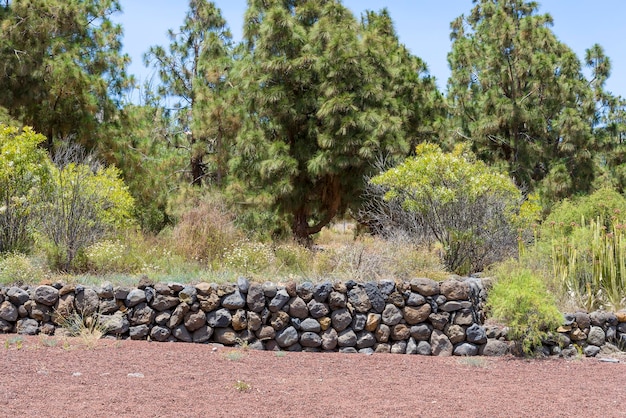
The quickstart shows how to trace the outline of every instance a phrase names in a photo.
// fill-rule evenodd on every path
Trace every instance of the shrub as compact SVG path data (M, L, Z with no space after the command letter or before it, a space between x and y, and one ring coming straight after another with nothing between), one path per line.
M81 156L79 152L72 150L63 150L59 157L55 158L55 164L52 168L52 177L51 190L43 195L39 216L38 230L43 238L42 243L47 252L51 266L60 270L67 271L84 268L84 250L90 245L112 234L118 230L128 228L133 225L134 200L120 177L119 171L114 167L102 167L90 161L88 157Z
M241 274L252 274L261 272L276 264L276 259L274 254L270 245L257 242L244 241L232 247L232 248L225 253L223 265L227 270L234 271Z
M41 282L46 276L46 272L42 267L35 264L32 259L28 258L26 255L18 253L11 253L9 254L5 254L0 260L0 284L5 285L31 283Z
M29 249L31 239L28 228L34 211L36 191L44 187L48 179L48 158L45 151L37 146L45 140L44 136L35 133L29 128L25 128L21 131L17 128L0 124L0 253L15 251L25 251Z
M457 145L452 153L444 153L438 146L431 144L419 144L416 149L416 155L406 160L401 164L373 178L372 183L386 188L385 199L391 201L398 198L403 209L417 214L429 233L443 245L445 265L451 270L460 273L479 271L491 263L508 257L516 251L518 234L514 219L524 199L509 177L494 170L475 158L466 144Z
M526 268L521 268L517 263L509 263L501 266L496 272L497 280L488 295L487 305L492 317L503 321L511 328L509 335L520 343L524 353L531 354L534 348L540 346L545 338L561 324L562 316L557 307L553 296L548 292L544 282L541 278Z

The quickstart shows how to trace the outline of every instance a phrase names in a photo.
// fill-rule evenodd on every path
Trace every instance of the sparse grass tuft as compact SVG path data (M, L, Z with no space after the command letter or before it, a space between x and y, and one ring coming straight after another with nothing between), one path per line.
M234 383L234 387L237 391L242 392L246 392L251 390L252 389L252 385L242 380L238 380Z
M96 347L99 339L101 339L106 333L106 326L101 322L98 314L94 314L90 316L84 316L76 311L68 315L60 317L59 321L59 325L66 330L69 336L76 337L80 337L83 343L87 348L91 349Z
M464 365L477 368L484 368L486 367L488 363L486 359L482 357L478 356L474 356L470 357L462 357L458 359L458 363Z
M231 350L224 354L225 358L230 361L237 361L241 360L244 356L244 355L241 351L237 350Z

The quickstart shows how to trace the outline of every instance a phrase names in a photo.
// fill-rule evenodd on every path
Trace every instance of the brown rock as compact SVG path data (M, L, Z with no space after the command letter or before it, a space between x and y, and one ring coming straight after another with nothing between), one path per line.
M407 340L410 336L410 329L404 324L397 324L391 328L391 339L396 341Z
M443 281L440 285L440 292L445 296L447 300L467 300L469 296L470 291L469 284L455 279L450 279Z
M381 321L381 314L369 313L367 319L365 329L370 332L375 332L378 327Z
M238 309L234 315L232 317L232 325L234 330L239 331L246 329L248 327L248 323L246 313L246 311L242 309Z
M407 306L403 308L403 315L405 320L408 324L413 325L423 322L427 320L431 312L431 308L430 304L425 304L418 307L413 307Z
M423 296L433 296L439 293L439 283L433 280L426 278L415 278L410 281L411 290L420 294Z
M320 324L320 325L322 331L326 331L331 325L332 321L330 317L323 317L317 319Z

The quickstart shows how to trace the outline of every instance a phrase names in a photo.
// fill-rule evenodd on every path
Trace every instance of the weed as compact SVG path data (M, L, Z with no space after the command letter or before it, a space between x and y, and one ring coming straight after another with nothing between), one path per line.
M244 356L244 355L241 351L235 350L231 350L224 355L227 360L232 361L237 361L241 360Z
M94 314L90 316L85 316L77 312L74 312L68 315L60 317L59 322L60 326L65 329L70 336L75 337L80 337L87 348L95 348L98 340L106 334L106 325L102 323L98 314Z
M458 363L464 365L477 368L483 368L487 366L487 361L482 357L461 357L463 358L459 358Z
M287 356L287 352L283 351L276 351L275 354L276 357L280 358L285 357Z
M14 336L7 339L4 344L5 349L9 349L11 346L15 345L15 348L19 350L23 348L23 337L18 335L19 336Z
M252 389L252 385L242 380L238 380L234 383L234 387L237 391L242 392L246 392Z
M40 342L42 346L49 347L56 347L58 343L58 340L54 338L50 338L42 335L40 335Z
M240 338L236 338L236 340L235 340L240 349L244 351L248 351L250 349L249 346L249 342L248 340L244 340Z

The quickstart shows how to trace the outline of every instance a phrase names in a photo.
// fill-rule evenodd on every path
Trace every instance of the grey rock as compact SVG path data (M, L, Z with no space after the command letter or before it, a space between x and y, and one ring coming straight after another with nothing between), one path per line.
M338 333L338 340L337 342L339 347L353 347L355 346L357 341L357 337L355 333L352 329L347 329Z
M173 308L179 304L179 298L177 297L157 293L150 304L152 308L158 311L164 311Z
M110 299L114 298L114 288L113 286L110 282L106 281L99 286L95 289L95 290L97 294L100 299Z
M179 291L178 296L180 302L188 305L192 305L197 302L198 290L193 286L186 286L181 290Z
M606 341L614 341L617 337L617 327L615 326L608 326L605 333L605 337Z
M146 302L146 298L145 291L140 289L132 289L128 294L126 298L126 303L125 303L128 308L133 307L141 303Z
M407 345L407 342L402 340L403 341L397 341L392 344L390 352L393 354L405 354Z
M420 306L426 303L426 298L420 294L415 292L410 292L406 302L406 305L411 306Z
M247 303L248 310L258 313L264 309L265 305L265 297L262 286L257 283L251 283L249 287L246 299Z
M576 320L576 318L574 314L570 313L565 313L563 316L563 321L562 325L564 326L568 326L573 325Z
M17 307L22 305L27 302L30 298L29 294L24 290L16 286L12 286L6 291L6 295L8 299L11 303Z
M237 344L238 341L237 334L231 327L227 327L225 328L218 328L214 329L213 335L213 339L218 343L230 346Z
M579 311L575 313L574 312L575 320L579 328L584 330L590 327L590 318L588 314L585 312Z
M195 343L204 343L209 341L213 333L213 328L212 328L207 325L203 325L192 333L192 341Z
M119 308L115 300L113 299L103 300L101 299L99 304L98 311L100 313L105 315L109 315L114 313L119 310Z
M594 311L589 314L590 320L591 325L599 327L603 327L606 325L608 317L608 313L604 311Z
M282 309L285 304L289 301L290 297L285 289L281 289L283 290L278 291L275 295L271 300L268 307L271 312L276 312Z
M574 345L571 345L564 348L561 351L560 356L564 358L573 358L577 356L578 356L578 351Z
M435 328L431 335L430 342L432 355L439 356L451 356L453 353L453 346L448 337L441 331Z
M13 329L15 325L3 319L0 319L0 332L4 333L8 333L12 332Z
M626 322L621 322L623 323L619 323L616 328L617 332L622 333L626 333Z
M506 342L495 339L489 339L485 345L482 349L482 355L487 356L503 356L509 353L509 346Z
M434 303L435 303L439 306L440 306L444 305L447 301L447 298L443 295L438 295L434 297L433 296Z
M232 320L232 316L230 312L226 309L221 309L211 312L207 316L207 323L210 327L215 328L224 328L229 326Z
M364 284L364 289L373 309L377 313L381 313L385 307L385 297L378 287L377 283L373 282L369 282Z
M30 317L36 320L41 323L44 323L49 321L53 311L51 307L46 305L35 302L32 306L30 313Z
M315 319L311 318L306 318L301 322L300 327L302 331L307 332L313 332L317 333L321 331L321 327L319 322Z
M270 319L270 325L277 331L281 330L287 327L291 321L291 319L288 314L283 311L280 311L273 314Z
M328 315L330 311L327 304L318 302L314 299L311 300L307 305L311 317L318 319L327 315Z
M144 291L146 295L146 302L150 304L154 298L156 294L156 293L153 287L146 287L144 290Z
M600 347L593 345L587 345L587 346L583 348L583 353L584 351L585 356L590 357L595 357L600 351Z
M474 323L466 329L466 337L468 342L476 344L483 344L487 342L487 336L484 327Z
M200 328L206 324L206 315L204 311L200 310L196 312L189 312L185 315L184 320L184 326L188 331L192 332Z
M302 298L298 297L293 297L289 302L289 312L290 316L295 317L300 319L304 319L308 317L309 313L307 305Z
M325 302L332 290L332 283L325 281L327 282L320 283L314 286L313 293L313 297L316 301L321 303Z
M189 305L183 302L184 303L180 303L172 313L168 322L168 326L172 329L182 323L186 314L190 311Z
M350 325L352 321L352 317L349 311L345 309L341 309L333 311L331 315L332 326L339 332L344 330Z
M245 294L247 293L250 286L250 283L248 279L241 276L237 278L237 284L238 288L241 293Z
M448 301L441 305L440 308L443 311L450 312L457 311L464 308L470 308L471 306L471 302L467 301Z
M606 337L605 333L601 327L592 325L588 334L587 343L599 347L605 344Z
M39 325L37 321L33 319L25 318L27 319L19 319L16 324L16 331L18 334L31 335L36 335L38 331Z
M55 288L51 286L43 285L37 287L34 292L34 300L38 303L48 306L53 306L57 302L59 295L59 291Z
M147 325L143 324L143 325L134 326L129 328L129 335L130 339L135 340L141 340L145 338L149 335L150 331L150 329Z
M18 318L18 309L8 300L1 303L0 306L0 319L10 322L15 322Z
M375 345L374 349L375 353L390 353L391 349L391 347L389 344L385 343L379 343Z
M129 331L130 326L129 321L126 316L120 313L112 315L100 315L100 322L106 334L115 335L120 335L124 334Z
M395 287L396 287L394 280L384 279L378 282L378 286L381 293L382 293L385 298L395 291Z
M267 281L262 284L262 289L265 297L269 298L273 298L276 294L278 289L275 283Z
M440 293L445 296L447 300L466 300L469 298L470 292L469 284L465 282L459 280L453 279L449 279L440 283Z
M415 354L422 355L431 355L432 353L432 348L430 344L426 341L419 341L417 344L417 353Z
M300 337L300 344L304 347L320 347L322 344L322 340L320 336L316 333L312 332L303 332L301 336Z
M341 347L339 350L340 353L347 354L355 354L359 352L353 347Z
M431 313L429 316L429 320L435 329L442 331L447 323L448 323L450 316L450 314L446 312L440 312L438 313Z
M337 347L338 341L338 334L334 328L329 328L321 333L322 342L321 346L323 350L333 350Z
M435 295L439 293L439 283L433 280L426 278L415 278L410 281L411 290L420 294L423 296L431 296Z
M144 302L134 307L131 314L129 318L130 324L134 326L139 325L146 324L150 324L153 322L155 315L155 311L151 308Z
M417 354L417 341L412 337L408 340L406 348L406 354Z
M275 339L280 347L285 348L297 343L299 339L298 334L295 328L291 326L277 332Z
M301 297L307 304L313 297L314 285L310 282L307 281L302 283L297 284L296 288L296 292L299 297Z
M167 341L171 334L171 332L169 328L160 326L155 326L151 328L150 333L150 338L155 341L163 342Z
M248 329L252 331L256 331L261 328L262 323L261 318L259 314L255 312L248 311L247 313L248 325Z
M455 312L454 315L454 324L466 326L468 326L474 323L474 317L472 311L469 309L462 309L460 310Z
M370 355L374 354L374 350L370 347L366 347L368 348L363 348L358 350L358 353L361 354Z
M358 285L348 291L348 299L351 304L356 311L360 313L367 313L372 307L371 303L368 297L366 292L362 286Z
M403 308L405 306L405 302L404 297L400 292L396 291L392 293L387 297L387 302L392 304L399 308Z
M356 333L365 329L367 323L368 315L361 313L356 313L353 318L351 325L352 328ZM377 314L372 314L375 315Z
M410 330L410 334L412 338L413 338L417 341L429 341L433 327L428 324L423 323L421 324L411 326Z
M357 335L356 346L359 349L365 348L372 347L377 343L376 339L373 333L366 331L361 331L356 334Z
M84 316L90 316L96 312L99 306L99 299L95 290L89 288L85 288L82 292L76 293L74 303L76 310Z
M335 310L345 308L347 305L346 300L347 302L347 297L345 293L343 293L334 291L330 293L329 298L329 306L331 310Z
M239 290L237 289L232 293L227 295L222 298L221 304L223 308L232 309L234 310L243 308L245 306L246 302Z
M382 321L385 325L392 326L398 324L403 318L402 313L398 307L392 304L387 304L384 309L382 313Z
M479 350L477 346L468 342L457 345L454 349L453 354L457 356L475 356L477 355Z
M155 324L162 326L166 326L168 323L171 317L171 311L162 311L164 312L160 312L156 313L155 318L154 320Z

